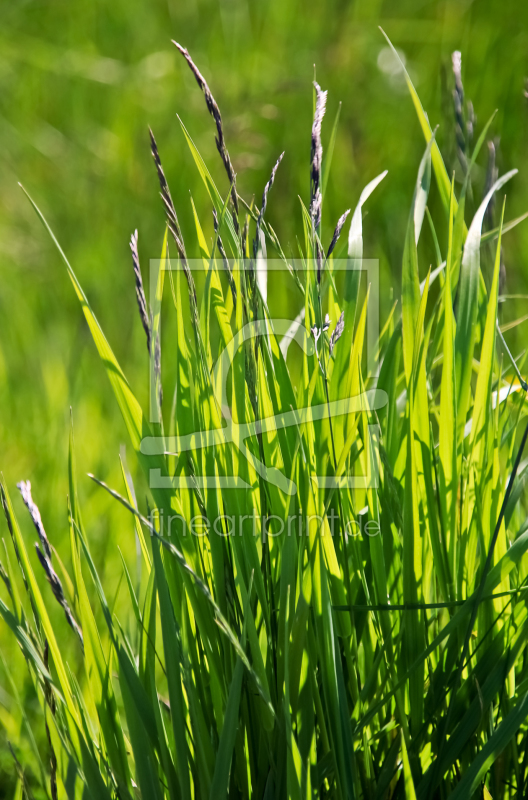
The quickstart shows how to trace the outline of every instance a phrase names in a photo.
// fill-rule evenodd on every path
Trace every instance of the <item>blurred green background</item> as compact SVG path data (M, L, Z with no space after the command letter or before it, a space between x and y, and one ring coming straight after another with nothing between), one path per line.
M367 206L364 253L382 264L382 312L391 306L390 286L397 296L406 221L424 141L402 77L394 72L380 24L403 56L433 125L440 123L438 139L449 170L454 167L451 52L461 49L465 90L477 113L476 135L495 108L499 108L491 134L500 138L499 171L519 167L519 174L508 186L507 220L528 210L527 101L524 92L528 66L528 7L512 0L363 2L331 0L312 5L295 0L153 0L149 2L52 0L4 0L0 7L0 466L13 495L18 480L29 478L49 536L68 564L66 499L69 408L73 407L81 498L92 547L110 588L121 572L116 543L133 559L132 520L82 475L91 471L110 483L121 486L118 456L126 431L62 262L17 183L23 184L43 210L67 254L138 397L146 404L148 370L144 334L138 318L128 239L137 226L143 267L160 254L164 218L148 142L148 125L153 126L190 255L198 256L189 196L193 196L208 236L212 235L211 209L175 116L181 115L223 193L229 188L214 143L213 124L192 74L169 40L173 38L187 47L208 81L222 111L228 143L242 196L259 198L277 156L285 150L267 215L287 251L297 256L296 236L303 233L298 195L308 202L313 72L329 97L322 144L326 144L340 100L343 105L323 219L323 238L328 242L339 214L356 203L363 186L385 168L390 173ZM21 723L6 672L0 668L0 719L8 734L0 734L0 796L10 796L10 781L1 774L14 772L4 737L17 741ZM505 237L504 255L509 293L527 292L528 222ZM11 670L19 668L12 640L0 629L0 644ZM18 496L15 505L28 538L34 535ZM482 191L486 158L476 173L476 196ZM520 318L527 304L520 300L509 315ZM23 696L30 716L33 712L31 693Z

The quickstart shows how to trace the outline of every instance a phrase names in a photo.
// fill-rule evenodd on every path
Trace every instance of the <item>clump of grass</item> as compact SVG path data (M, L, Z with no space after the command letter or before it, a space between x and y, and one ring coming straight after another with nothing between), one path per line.
M321 136L327 94L316 85L308 208L301 203L304 232L300 265L290 262L264 215L279 159L265 188L260 210L238 196L217 103L187 51L179 46L196 78L217 126L217 145L230 183L225 197L219 192L183 123L181 127L213 205L215 238L210 248L196 219L206 278L203 296L198 296L176 211L153 134L151 144L169 231L177 248L170 277L177 318L177 339L165 353L176 360L177 381L170 418L151 424L136 399L65 256L60 249L151 490L147 508L140 512L129 473L123 469L122 491L97 483L130 511L143 558L139 588L122 562L130 618L116 618L93 561L78 499L73 434L70 439L68 520L73 574L55 585L43 523L26 484L21 489L43 545L38 556L59 602L79 615L78 640L59 645L5 486L0 491L18 568L0 567L10 604L0 601L0 613L20 645L45 713L53 766L34 796L190 800L194 798L467 798L476 793L507 798L525 796L528 779L528 586L524 448L528 430L519 436L527 412L521 365L502 360L496 326L504 209L499 227L482 236L482 223L490 200L514 172L495 180L467 229L464 214L472 170L490 125L485 126L472 152L465 139L465 178L458 199L414 87L404 73L427 143L417 174L403 253L401 315L393 308L365 365L367 319L374 297L361 297L358 269L347 269L341 286L335 248L349 211L342 214L327 249L320 238L325 164ZM301 373L295 386L281 347L284 329L273 319L254 275L261 248L261 233L295 282L304 311L288 331L301 346ZM417 253L433 171L441 199L447 236L444 242L427 216L439 263L421 280ZM157 382L161 387L161 345L156 310L148 311L134 234L131 243L139 309ZM362 260L362 207L385 173L368 183L352 216L347 251L351 267ZM487 286L479 266L482 242L494 242L493 280ZM85 675L72 675L67 665L68 654L81 645ZM184 328L182 274L187 283L192 331ZM19 792L33 791L18 760ZM439 285L436 300L429 291L435 279ZM166 235L161 258L170 258ZM94 614L91 593L103 613Z

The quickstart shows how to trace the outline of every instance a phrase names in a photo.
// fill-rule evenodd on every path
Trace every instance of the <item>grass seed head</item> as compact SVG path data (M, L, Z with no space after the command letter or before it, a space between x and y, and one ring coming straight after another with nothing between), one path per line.
M151 146L151 150L158 176L160 187L160 192L165 208L167 224L170 232L175 242L178 252L189 287L190 294L193 305L193 312L197 302L197 296L194 282L191 271L189 268L183 238L176 211L162 165L156 141L152 131L149 127L149 131Z
M314 80L314 85L316 92L316 104L312 128L311 143L311 192L310 215L313 222L314 228L318 228L320 224L321 218L322 196L320 187L321 181L322 155L321 131L323 118L326 110L327 92L322 90L318 83Z
M179 224L175 208L161 162L158 147L152 130L149 128L151 151L157 171L161 196L165 207L167 224L177 246L179 254L183 261L186 261L186 256L182 233Z
M64 594L62 583L52 566L50 558L40 548L39 544L35 543L36 552L56 600L63 609L68 623L72 629L77 635L82 646L84 645L82 630L74 618L71 610Z
M332 253L338 241L343 227L350 212L350 208L344 212L344 213L339 219L336 226L327 254L326 258L328 259Z
M213 96L205 79L189 54L188 50L173 40L173 43L186 60L198 84L204 95L207 107L216 124L217 134L215 141L231 186L231 196L234 212L234 217L235 227L238 233L238 221L237 221L239 210L237 193L236 188L236 177L226 145L221 115L220 110Z
M78 636L82 646L83 642L82 631L74 618L63 591L62 584L51 563L52 557L51 545L44 529L39 509L32 497L30 481L20 481L17 485L23 500L29 512L38 534L41 545L35 543L37 555L52 589L54 596L65 612L66 618L71 627Z
M344 331L344 310L340 316L337 322L334 330L331 336L330 341L329 347L330 355L332 355L334 347Z
M29 512L36 529L44 551L48 559L51 559L52 555L51 547L43 525L39 509L32 499L31 489L31 485L30 481L21 481L16 485Z
M452 65L455 82L455 87L453 90L453 98L455 122L455 134L457 153L460 163L465 172L467 167L466 154L466 125L464 117L464 91L461 73L461 64L462 60L460 51L454 51L452 55Z
M253 246L253 256L255 260L257 256L259 238L262 222L267 206L268 196L269 192L273 185L277 170L284 156L284 151L279 157L273 168L269 179L264 188L262 198L261 208L257 219L255 235Z
M142 278L138 252L138 232L137 230L131 235L130 247L132 254L133 266L136 284L136 294L141 321L147 337L147 347L150 354L151 334L151 323L146 300Z

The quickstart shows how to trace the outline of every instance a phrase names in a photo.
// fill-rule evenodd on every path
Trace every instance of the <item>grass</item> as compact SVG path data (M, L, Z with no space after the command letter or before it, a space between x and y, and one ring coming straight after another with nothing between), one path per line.
M404 242L400 302L383 324L378 342L368 342L369 313L378 299L363 288L357 270L338 271L342 256L357 264L363 256L362 206L385 175L368 184L351 219L348 244L340 239L330 256L319 224L330 157L319 139L327 96L315 86L310 199L303 205L298 260L286 255L264 212L274 199L271 178L259 209L238 195L217 104L195 66L193 71L216 123L218 149L231 186L222 197L186 128L181 126L218 222L211 247L194 215L204 277L195 277L156 141L151 143L168 225L160 256L175 269L159 272L148 312L136 236L133 241L134 271L142 325L146 327L152 378L150 411L142 410L67 259L36 206L62 257L152 493L139 504L130 474L123 463L121 487L108 487L97 475L96 482L132 514L139 556L134 576L124 560L118 580L99 577L79 501L73 429L70 436L68 510L71 571L51 547L28 484L20 487L39 536L38 559L71 626L70 635L59 641L52 618L52 595L40 588L4 481L2 499L12 544L3 561L4 594L0 614L20 645L45 723L47 743L32 734L32 722L24 718L27 762L15 761L18 796L87 798L354 797L522 797L528 780L526 551L528 547L524 499L525 392L519 366L511 363L497 328L504 212L483 220L492 197L515 173L499 176L481 204L472 171L489 131L484 125L477 140L456 138L464 179L457 193L410 78L406 79L427 144L418 166ZM285 349L256 270L263 243L288 275L305 316L297 338L301 353ZM418 245L426 235L434 242L437 262L420 284ZM163 289L173 301L174 336L161 346L160 323ZM189 434L220 429L203 449ZM156 469L179 480L178 488L151 480ZM165 362L171 363L177 390L168 394ZM440 202L427 208L433 175ZM490 280L482 267L490 247L493 255ZM190 524L199 518L208 535L194 535ZM240 519L255 522L238 536ZM230 367L216 361L226 351ZM34 485L35 498L46 488Z

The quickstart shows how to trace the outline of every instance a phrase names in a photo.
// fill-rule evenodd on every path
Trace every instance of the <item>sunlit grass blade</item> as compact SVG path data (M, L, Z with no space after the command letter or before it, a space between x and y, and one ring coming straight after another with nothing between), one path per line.
M482 202L470 226L465 243L460 273L457 296L455 350L455 367L457 391L457 427L459 435L465 424L469 400L471 369L476 337L476 325L478 309L478 293L480 274L480 242L482 225L486 209L493 194L497 191L512 177L516 174L518 170L511 170L496 181Z

